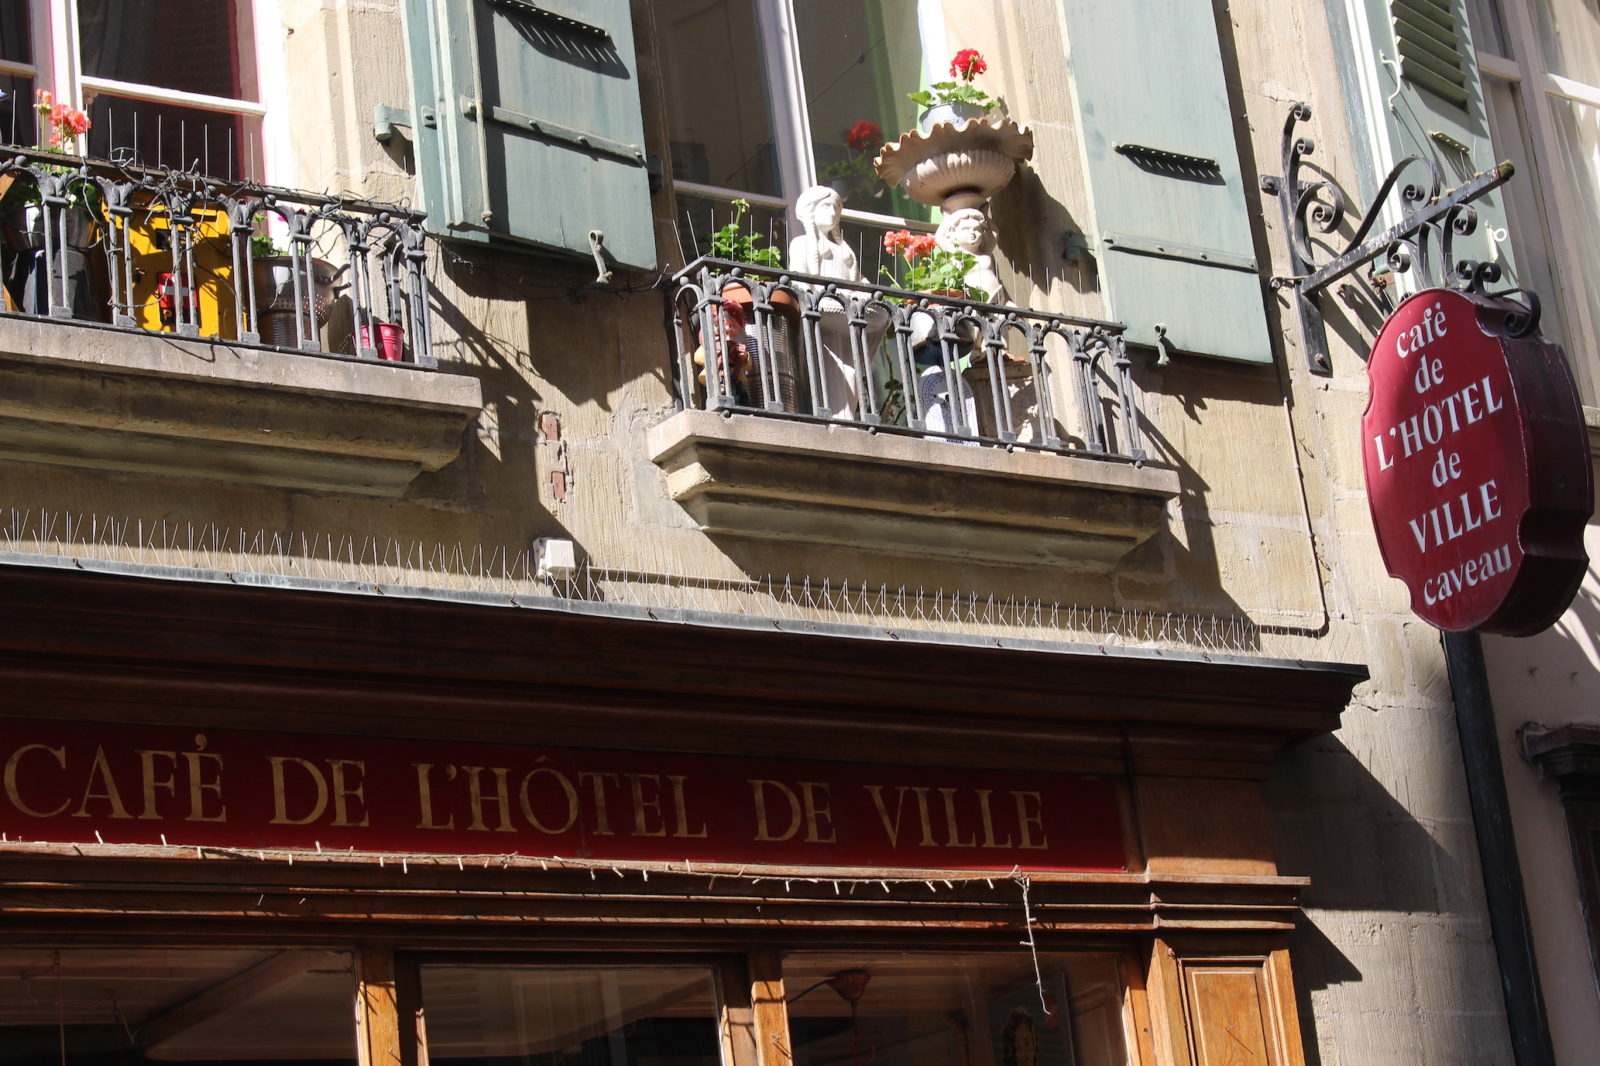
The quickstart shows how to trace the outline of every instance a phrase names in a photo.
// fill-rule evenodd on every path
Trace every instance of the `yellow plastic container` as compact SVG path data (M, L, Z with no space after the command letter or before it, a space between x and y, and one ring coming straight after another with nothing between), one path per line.
M191 232L194 238L195 287L199 298L199 331L202 336L236 339L236 294L232 279L233 260L229 239L229 222L225 209L196 207L191 213L197 221ZM162 276L172 272L170 215L162 204L136 206L130 218L129 243L134 274L133 289L133 316L141 328L172 331L176 328L163 324L160 303Z

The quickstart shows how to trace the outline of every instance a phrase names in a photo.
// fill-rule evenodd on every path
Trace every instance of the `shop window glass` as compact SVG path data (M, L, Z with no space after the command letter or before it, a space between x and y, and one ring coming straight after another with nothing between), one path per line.
M1037 976L1032 956L795 954L783 967L795 1066L1127 1066L1122 987L1114 955L1041 955Z
M270 1061L331 1066L355 1062L354 981L351 956L346 952L145 948L86 949L0 948L0 1066L118 1066L167 1061L226 1063Z
M461 1066L491 1062L498 1066L721 1066L722 1056L715 983L710 970L694 967L615 967L424 964L420 971L429 1066Z

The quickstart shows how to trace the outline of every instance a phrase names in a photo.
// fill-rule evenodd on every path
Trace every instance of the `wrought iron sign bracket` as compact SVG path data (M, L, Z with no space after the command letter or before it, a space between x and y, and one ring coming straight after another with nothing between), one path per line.
M1455 237L1471 235L1477 227L1477 212L1471 203L1508 180L1515 171L1511 162L1503 162L1452 189L1445 189L1438 165L1423 156L1409 156L1399 161L1382 182L1372 203L1338 255L1318 266L1311 234L1331 234L1339 228L1348 209L1342 190L1331 181L1303 179L1304 159L1315 151L1313 139L1296 135L1296 125L1311 118L1311 108L1302 102L1291 107L1284 129L1282 149L1283 177L1262 176L1260 188L1280 201L1292 275L1270 279L1274 291L1292 290L1310 371L1323 375L1333 372L1318 295L1331 284L1381 256L1395 274L1415 271L1425 288L1441 285L1477 292L1499 279L1500 271L1494 263L1453 259L1452 246ZM1386 203L1395 191L1408 209L1397 224L1373 234ZM1425 180L1401 182L1408 173Z

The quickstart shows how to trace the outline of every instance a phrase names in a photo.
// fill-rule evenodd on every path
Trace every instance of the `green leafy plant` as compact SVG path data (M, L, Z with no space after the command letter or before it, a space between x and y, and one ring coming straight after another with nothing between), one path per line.
M56 101L49 90L39 89L34 107L41 120L50 130L48 150L45 145L35 145L37 149L63 153L77 150L80 139L91 127L91 121L83 111ZM70 208L86 211L99 219L102 200L100 188L89 180L69 182L64 190ZM0 202L0 208L9 209L43 202L43 194L35 183L13 181ZM55 165L39 165L41 171L58 177L76 173L73 167Z
M920 292L958 294L968 299L983 300L984 295L966 284L966 275L977 263L977 258L968 252L948 250L939 246L932 234L915 234L903 229L885 235L883 241L884 250L900 257L904 262L897 275L886 266L880 267L881 276L899 287Z
M1000 102L972 84L973 77L987 71L986 60L974 49L963 49L956 54L951 63L950 72L951 80L932 84L930 89L907 94L909 100L925 109L944 104L969 104L983 108L986 112L999 106Z
M747 231L742 230L744 217L750 206L749 201L738 199L731 202L735 213L728 224L712 233L707 240L709 254L715 258L765 267L780 267L782 262L782 251L767 243L765 238L755 232L753 226Z
M258 259L280 257L287 254L281 247L277 245L270 235L262 233L252 234L250 241L251 256Z

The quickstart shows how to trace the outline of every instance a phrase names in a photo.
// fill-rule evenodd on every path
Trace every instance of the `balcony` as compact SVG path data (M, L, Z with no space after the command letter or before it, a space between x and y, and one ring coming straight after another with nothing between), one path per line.
M1176 471L1147 463L1131 365L1118 325L700 258L674 277L675 382L681 410L650 432L651 457L666 473L668 493L712 535L792 539L1001 562L1042 562L1104 572L1165 525L1167 504L1179 491Z
M19 460L380 496L399 496L420 472L439 468L459 454L464 428L483 406L476 379L434 372L421 217L393 207L210 179L202 175L116 166L7 147L0 180L4 313L0 315L0 455Z

